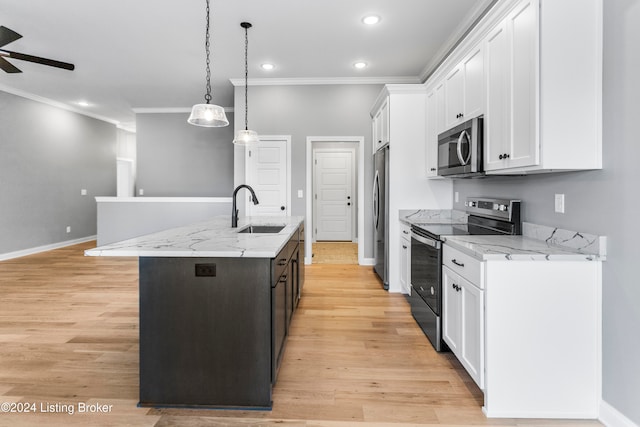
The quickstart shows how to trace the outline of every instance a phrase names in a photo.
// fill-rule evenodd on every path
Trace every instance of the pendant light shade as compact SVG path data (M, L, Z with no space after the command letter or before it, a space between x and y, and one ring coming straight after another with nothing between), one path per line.
M248 30L253 25L247 22L243 22L239 25L245 30L245 129L237 132L235 137L233 143L237 145L251 145L259 142L258 134L254 131L248 129Z
M191 114L188 120L188 123L198 126L209 127L223 127L229 125L229 122L227 118L223 107L211 104L197 104L193 106Z
M206 83L205 104L197 104L193 106L191 114L187 121L190 124L205 127L222 127L230 125L225 113L224 108L210 103L212 98L211 91L210 48L210 1L206 0L206 29L205 42L206 64Z

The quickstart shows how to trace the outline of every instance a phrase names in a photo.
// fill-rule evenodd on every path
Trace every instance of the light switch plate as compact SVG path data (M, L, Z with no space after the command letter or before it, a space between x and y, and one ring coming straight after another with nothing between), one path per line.
M86 196L87 194L87 190L85 189L81 189L81 194L82 196Z
M454 192L454 200L457 204L459 201L459 192L455 191L457 192Z
M297 193L297 197L299 198L303 198L303 190L298 190Z
M558 213L565 213L565 195L563 194L555 194L555 212Z

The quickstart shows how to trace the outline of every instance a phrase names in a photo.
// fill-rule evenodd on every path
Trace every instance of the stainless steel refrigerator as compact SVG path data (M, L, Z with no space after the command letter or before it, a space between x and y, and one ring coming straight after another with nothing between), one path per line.
M389 230L388 226L389 204L389 187L388 183L389 173L389 146L387 145L378 150L374 155L374 162L375 168L373 188L373 202L374 238L374 253L375 263L374 270L382 281L384 289L388 290L389 286L388 273L389 258L388 255Z

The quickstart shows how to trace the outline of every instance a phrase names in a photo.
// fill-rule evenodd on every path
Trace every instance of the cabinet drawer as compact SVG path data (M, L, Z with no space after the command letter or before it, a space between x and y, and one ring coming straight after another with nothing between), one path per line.
M443 246L443 264L481 289L484 289L483 270L484 272L484 263L446 244Z

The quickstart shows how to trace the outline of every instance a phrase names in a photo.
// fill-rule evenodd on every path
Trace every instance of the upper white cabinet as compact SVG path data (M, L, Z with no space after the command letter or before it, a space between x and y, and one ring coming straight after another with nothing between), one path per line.
M426 149L425 153L426 177L437 177L438 157L438 134L439 130L438 125L438 97L439 93L436 89L427 94L426 117Z
M445 127L442 131L453 127L460 123L482 114L484 107L484 60L483 56L482 45L477 45L445 78L445 88L446 92L445 103Z
M429 91L436 91L437 104L435 117L437 134L473 117L484 114L484 167L488 174L517 174L594 169L602 168L602 92L603 0L498 0L493 7L425 83ZM436 87L444 86L444 95L439 98ZM427 151L433 142L427 139Z
M489 35L486 40L486 57L487 61L486 76L486 117L485 170L490 171L540 165L540 148L537 129L537 97L539 80L537 70L538 57L537 40L538 6L536 1L528 0L520 3Z
M388 96L382 103L374 114L372 123L373 127L373 151L374 153L381 147L389 143L390 139L389 120L389 101Z

